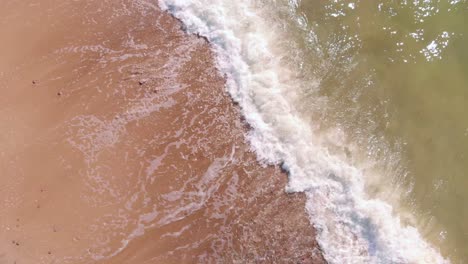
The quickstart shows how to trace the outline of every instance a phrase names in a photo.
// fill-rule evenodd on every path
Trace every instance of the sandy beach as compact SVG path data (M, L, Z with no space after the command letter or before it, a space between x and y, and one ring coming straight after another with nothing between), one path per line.
M242 120L239 109L231 100L225 90L225 80L216 70L210 45L205 39L186 34L181 23L158 8L156 1L142 0L90 1L29 0L21 1L4 0L0 4L0 180L0 263L267 263L325 263L315 240L315 232L304 209L305 197L299 194L288 195L283 191L288 178L279 168L260 165L245 139L248 128Z

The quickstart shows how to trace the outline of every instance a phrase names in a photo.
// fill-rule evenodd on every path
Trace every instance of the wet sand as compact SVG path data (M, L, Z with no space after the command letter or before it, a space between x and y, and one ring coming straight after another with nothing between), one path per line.
M224 89L224 78L216 71L209 45L204 39L185 34L180 23L168 14L160 11L154 1L113 1L5 0L0 3L0 183L0 263L325 263L315 240L315 233L304 210L305 197L299 194L289 195L283 191L288 177L277 168L260 165L244 139L248 128L242 121L239 110L231 101Z

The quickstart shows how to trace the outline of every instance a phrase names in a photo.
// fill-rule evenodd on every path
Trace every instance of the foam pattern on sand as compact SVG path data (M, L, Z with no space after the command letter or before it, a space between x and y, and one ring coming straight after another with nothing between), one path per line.
M308 198L307 207L311 220L318 231L318 239L328 263L448 263L437 250L424 240L416 228L404 225L390 204L378 199L369 198L364 191L365 184L362 170L349 164L341 158L331 153L327 147L311 129L311 124L307 123L296 110L293 103L299 93L297 87L303 85L283 58L290 55L276 44L283 42L282 35L273 29L282 26L273 24L276 20L266 19L264 10L268 5L263 6L255 1L207 0L161 0L159 3L161 8L170 12L184 23L187 31L206 37L211 43L217 55L218 68L227 78L227 87L232 97L241 107L246 120L253 127L248 136L249 140L259 159L270 164L281 164L290 174L287 192L305 192ZM281 2L269 6L281 5Z

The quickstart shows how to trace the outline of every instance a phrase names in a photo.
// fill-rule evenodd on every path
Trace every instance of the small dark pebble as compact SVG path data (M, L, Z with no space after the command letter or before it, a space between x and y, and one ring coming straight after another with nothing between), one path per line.
M158 90L153 90L153 93L158 93Z
M139 81L139 83L138 81L139 85L143 85L147 82L143 81Z
M51 251L48 251L49 256L51 253Z
M63 94L61 92L57 92L57 95L60 96Z
M32 84L37 84L37 82L38 81L34 80L33 79Z
M20 245L19 242L14 243L17 245L15 246L19 246Z

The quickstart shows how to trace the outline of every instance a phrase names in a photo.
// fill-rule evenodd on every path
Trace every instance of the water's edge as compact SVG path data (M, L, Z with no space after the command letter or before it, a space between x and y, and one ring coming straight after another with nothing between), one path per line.
M424 240L416 228L403 225L391 205L383 201L368 198L365 192L362 174L359 170L329 153L326 146L321 146L314 138L312 131L296 114L294 108L283 95L278 70L282 70L278 62L271 59L271 52L268 48L269 39L259 39L262 35L253 37L251 33L240 32L239 29L232 29L225 17L219 18L220 13L224 15L227 11L223 9L210 13L194 1L160 1L160 7L185 25L184 30L208 41L217 55L217 68L226 78L227 89L233 102L239 105L246 121L251 127L248 138L260 161L267 164L281 164L282 169L289 174L288 192L305 192L308 198L306 208L311 222L318 231L317 241L326 260L331 263L449 263L436 250ZM247 4L224 4L220 4L245 12L245 18L254 20L258 18ZM259 24L257 31L261 31L265 25ZM252 46L253 41L258 41L257 46ZM238 39L246 36L253 39Z

